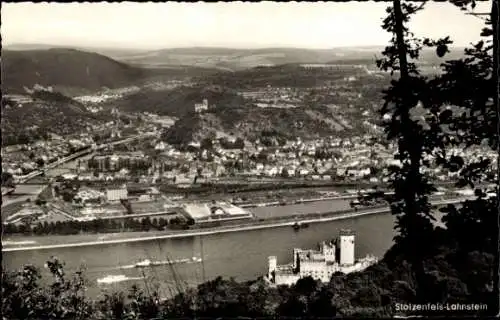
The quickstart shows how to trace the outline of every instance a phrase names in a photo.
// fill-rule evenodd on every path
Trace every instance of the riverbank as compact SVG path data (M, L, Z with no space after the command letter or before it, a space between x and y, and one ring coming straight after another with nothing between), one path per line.
M154 236L149 236L119 239L115 239L96 241L81 242L57 244L17 247L12 247L2 248L2 252L21 251L37 250L78 247L104 245L124 243L149 241L185 237L191 237L215 234L272 228L288 226L292 226L299 221L302 223L317 223L345 219L358 217L366 215L385 213L389 212L388 208L376 209L342 214L334 213L330 216L313 219L302 219L298 220L294 218L279 222L269 223L267 221L255 222L232 226L223 226L211 228L194 230L170 231L166 231L162 234L158 234Z
M270 221L266 218L259 221L251 221L236 225L224 226L202 229L158 232L153 235L150 232L143 236L131 233L120 234L116 239L103 238L102 240L84 241L74 241L76 236L63 236L56 238L59 243L49 243L41 245L31 246L20 246L10 245L2 247L2 252L23 251L52 249L78 247L106 245L124 243L141 242L168 239L199 236L253 230L283 227L292 227L298 222L310 224L355 218L363 216L387 213L391 211L388 207L379 208L347 212L341 213L335 212L316 214L313 217L306 215L299 217L293 216L289 217L285 217L278 221ZM455 199L438 201L432 202L435 206L457 203L464 201L469 197ZM32 237L23 237L22 241L32 240Z

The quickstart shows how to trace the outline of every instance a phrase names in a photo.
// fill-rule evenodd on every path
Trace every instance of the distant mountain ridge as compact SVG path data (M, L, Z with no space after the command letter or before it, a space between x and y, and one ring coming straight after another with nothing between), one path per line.
M26 88L31 88L37 85L45 87L51 87L55 90L70 96L95 92L108 88L112 89L139 85L147 81L158 79L168 80L200 75L211 71L206 69L198 70L199 68L175 66L171 68L157 68L149 66L144 67L128 64L97 53L65 48L53 48L49 49L25 50L20 51L14 50L2 50L2 88L5 92L21 94L26 92Z
M242 49L209 47L192 47L155 50L122 56L119 60L129 63L134 63L144 65L186 65L237 71L262 66L272 66L297 63L312 64L333 64L339 61L346 63L350 61L354 63L373 63L377 57L381 57L385 46L368 46L364 47L343 47L328 49L281 48ZM437 65L447 59L463 57L463 48L451 48L450 54L443 59L436 59L434 50L423 50L422 55L424 63Z
M294 63L331 63L337 60L373 60L374 55L382 51L384 46L366 46L349 48L315 49L286 47L264 48L248 48L200 47L170 48L154 50L133 49L91 48L74 48L80 51L95 52L127 64L147 68L156 67L160 68L186 66L208 68L214 68L227 71L236 71L261 66L271 66ZM51 48L68 50L60 46L54 46L39 44L17 44L8 46L7 50L46 50Z
M151 74L151 71L133 67L100 54L72 49L57 48L55 49L20 51L3 50L2 55L2 89L10 93L24 93L25 87L30 88L37 84L45 87L50 86L57 88L78 88L92 90L98 90L104 87L114 88L128 85Z
M152 64L189 65L216 68L236 71L261 66L270 66L294 63L327 63L333 60L346 57L353 56L355 51L346 51L346 49L313 49L291 48L273 48L251 49L218 48L204 47L192 47L190 48L176 48L151 51L135 55L124 56L122 60L129 63ZM368 55L362 54L363 58Z
M107 56L113 59L116 59L122 56L125 56L133 54L137 54L149 51L144 49L124 48L102 47L91 47L79 46L57 45L46 44L28 43L14 43L14 44L3 45L3 50L16 51L30 51L37 50L60 49L74 49L79 51L83 51L87 52L96 53Z
M215 70L228 71L232 72L250 69L261 66L277 66L289 64L359 64L374 65L376 58L381 56L382 47L370 46L365 47L324 49L278 48L244 49L209 47L194 47L154 50L101 48L99 53L61 47L53 48L49 45L19 45L8 46L2 53L2 88L9 93L24 93L24 87L30 88L37 84L45 87L52 86L57 91L70 95L72 90L98 91L104 88L116 88L138 84L138 82L157 76L184 77L202 76ZM439 60L431 50L422 51L423 61L428 64L437 65L447 59L463 56L461 49L452 49L450 54ZM9 48L26 49L31 50L9 50Z

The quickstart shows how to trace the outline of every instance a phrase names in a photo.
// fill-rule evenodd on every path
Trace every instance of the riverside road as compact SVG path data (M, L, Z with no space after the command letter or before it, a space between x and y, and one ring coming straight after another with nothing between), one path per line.
M296 248L315 248L320 241L331 239L336 236L341 229L349 228L356 232L356 256L360 257L371 254L381 257L392 244L394 235L394 218L384 207L328 217L302 220L310 223L309 227L296 231L290 226L296 221L281 221L271 224L226 227L212 230L190 230L173 233L142 233L85 235L92 244L76 246L65 236L37 237L11 237L2 240L10 245L3 247L3 267L8 270L17 269L28 262L41 269L45 281L50 281L50 276L43 266L50 257L54 256L65 262L67 272L74 272L85 266L85 275L89 282L89 295L96 297L104 290L125 290L133 284L144 285L144 276L148 281L158 284L162 293L167 292L173 278L173 271L186 284L191 286L218 276L232 277L240 281L254 279L264 274L267 269L267 256L277 255L279 263L288 263L291 259L291 249ZM177 260L201 256L204 262L173 266L153 267L142 270L127 267L145 259L153 261L162 260ZM125 281L106 285L98 284L97 280L117 275L124 276ZM44 243L45 248L38 248L42 237L45 241L57 239L58 246L51 246L51 243ZM442 215L439 211L434 215L439 222ZM450 201L460 201L456 199L439 202L444 204ZM269 211L280 207L268 207ZM315 213L315 208L311 206L310 211ZM19 242L17 246L12 242Z

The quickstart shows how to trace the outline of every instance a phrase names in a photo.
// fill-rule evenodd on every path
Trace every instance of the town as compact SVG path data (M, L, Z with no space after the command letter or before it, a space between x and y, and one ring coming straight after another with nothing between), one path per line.
M277 136L272 132L263 132L259 137L252 139L227 135L207 137L180 145L171 145L162 138L162 133L175 123L175 118L157 115L149 112L126 114L112 107L110 114L113 120L98 125L89 123L83 133L73 133L70 139L53 134L46 139L28 143L2 147L2 192L4 199L2 219L7 232L37 230L42 233L53 233L56 226L50 227L49 222L80 221L115 218L119 220L126 218L142 218L144 224L131 228L135 230L163 229L170 221L173 226L192 224L192 215L179 214L177 208L183 207L185 202L227 201L233 205L249 205L259 198L210 197L206 194L216 194L217 187L229 189L241 186L253 186L257 189L271 185L330 188L329 193L338 197L348 192L347 198L386 183L390 167L402 165L394 157L395 145L382 142L378 134L370 133L345 137L326 136L315 138L285 138ZM302 104L305 95L289 88L265 88L261 91L241 92L242 96L251 99L261 108L295 108L294 104ZM447 185L457 180L459 172L437 168L425 171L430 177ZM482 157L493 159L491 169L497 164L494 154L481 152L481 148L472 148L465 151L458 149L452 150L472 162ZM200 116L211 111L218 104L205 99L192 105L192 112ZM261 202L286 204L282 193L270 191ZM38 195L17 198L16 193L23 194L23 187L39 185ZM96 104L87 101L105 101L109 94L99 98L86 97L88 109L94 110ZM325 195L311 189L305 197L320 199ZM339 115L337 126L350 126L346 119ZM287 196L295 202L300 198L290 189ZM123 229L123 224L107 227L112 231ZM15 102L25 101L18 96L9 98ZM339 192L341 185L352 186ZM369 127L377 129L377 125L370 123ZM192 190L200 190L198 197ZM253 216L248 212L245 217Z
M487 318L498 314L498 147L498 16L498 1L411 2L394 0L387 2L327 2L137 3L7 3L2 6L2 146L1 200L2 250L2 316L6 319L225 319L451 317Z

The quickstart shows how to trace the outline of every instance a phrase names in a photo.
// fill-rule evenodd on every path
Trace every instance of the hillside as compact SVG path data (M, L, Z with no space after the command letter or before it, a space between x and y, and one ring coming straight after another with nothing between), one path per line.
M283 48L242 49L210 47L194 47L153 50L144 50L121 48L83 48L67 49L57 46L38 44L17 44L8 46L3 52L4 62L8 68L10 59L15 65L4 72L12 73L20 62L30 61L23 70L34 70L31 74L24 72L19 76L15 76L19 71L14 72L11 76L6 77L6 81L11 82L16 86L23 80L30 84L38 83L42 85L57 85L59 76L47 75L46 71L55 65L64 61L68 64L78 61L77 65L87 63L92 72L89 76L86 71L86 65L75 69L74 77L93 89L104 86L109 87L120 86L149 75L151 68L158 69L163 69L160 73L166 74L183 75L179 71L187 72L186 68L196 68L189 71L190 75L213 69L228 71L237 71L262 66L274 66L286 64L308 63L327 64L374 64L376 57L380 57L384 48L375 46L367 47L354 47L323 49ZM432 50L423 50L422 54L423 62L432 65L438 65L447 59L462 57L464 48L450 48L451 52L442 59L438 59ZM116 78L116 82L109 81L112 74ZM62 84L70 84L76 82L65 80ZM92 81L88 77L100 79ZM47 68L42 66L48 64ZM103 69L98 68L102 65Z
M275 66L263 66L237 71L232 73L228 72L209 75L203 78L197 78L200 82L205 83L238 89L262 87L277 87L310 88L318 86L329 85L336 82L341 81L346 77L361 75L366 75L367 71L363 68L348 64L342 65L335 65L330 68L315 68L307 69L302 67L301 64L286 64Z
M127 96L125 98L114 101L110 106L119 108L120 110L128 112L149 112L157 114L177 117L181 117L192 111L195 103L201 103L204 98L210 101L217 101L217 103L226 103L227 96L219 90L217 86L189 87L183 86L170 90L147 90L145 89Z
M375 51L369 51L357 49L323 49L319 50L296 48L274 48L252 49L213 48L203 47L195 47L191 48L183 48L165 49L123 57L123 61L130 63L136 63L156 65L160 64L201 66L235 71L260 66L271 66L294 63L325 63L340 59L349 59L372 58Z
M143 49L127 48L105 47L93 47L58 45L39 43L11 43L3 46L3 50L16 51L38 50L59 49L65 49L69 48L81 51L93 52L110 57L117 60L117 57L121 57L131 55L136 55L143 52L148 51Z
M74 133L87 130L89 125L94 125L111 120L110 116L105 114L94 114L90 112L80 103L70 98L59 93L55 93L44 91L35 91L31 95L22 97L16 96L2 98L2 118L1 122L2 134L2 145L7 145L28 143L37 140L47 138L50 133L62 136L69 136Z
M120 56L120 60L129 63L137 63L147 65L168 65L199 66L234 71L242 70L259 66L274 66L286 64L307 63L347 63L374 64L376 57L380 57L384 47L370 46L372 47L355 47L324 49L280 48L245 49L198 47L165 49ZM424 60L429 60L428 63L437 65L446 59L435 60L433 50L424 50ZM451 48L451 52L445 58L462 56L463 48Z
M267 137L276 138L280 137L293 139L297 137L310 138L331 135L341 136L349 132L342 127L339 128L326 108L311 110L303 108L286 109L262 108L251 105L246 107L224 108L201 114L190 113L180 119L170 128L165 132L164 139L170 144L187 144L192 141L200 141L207 137L240 137L252 140Z
M363 68L348 65L331 68L302 68L298 64L273 67L261 67L229 73L222 73L199 79L198 86L187 88L177 88L168 93L158 93L157 101L151 102L154 95L143 95L144 99L151 103L128 102L133 107L141 106L141 111L148 105L158 107L146 109L160 114L177 116L181 119L163 135L166 141L173 144L186 144L194 140L198 141L208 136L232 136L250 139L260 138L263 132L274 132L273 136L310 138L331 135L340 136L356 134L376 130L366 122L375 123L378 118L376 111L381 104L381 89L391 80L389 75L370 73ZM207 98L210 106L208 111L198 114L193 113L194 104L198 103Z
M232 93L224 93L224 100L218 100L214 108L201 113L188 112L177 121L173 126L166 130L162 138L170 144L179 145L185 145L193 141L199 142L208 137L231 137L235 138L239 137L249 140L261 139L277 142L282 138L294 139L298 137L307 138L315 138L333 135L338 137L342 137L367 133L372 129L366 125L366 121L377 122L372 120L376 114L370 105L355 105L341 107L328 103L335 100L329 96L323 99L314 95L309 97L310 101L289 108L269 107L259 103L255 104L239 95Z
M72 90L95 91L105 87L116 88L133 84L143 79L160 74L159 70L143 69L131 66L99 54L71 49L55 48L57 49L18 51L12 51L8 50L2 51L2 89L9 93L25 93L24 87L31 88L36 84L46 87L50 86L58 91L67 93Z

